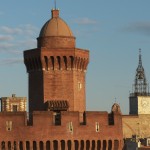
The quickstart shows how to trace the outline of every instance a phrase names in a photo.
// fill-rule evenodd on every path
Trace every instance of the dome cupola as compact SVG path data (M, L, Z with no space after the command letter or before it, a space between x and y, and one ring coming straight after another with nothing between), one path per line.
M37 37L38 43L38 47L57 48L74 48L75 46L75 38L71 30L65 21L59 17L59 11L58 9L54 9L51 11L52 15L51 19L47 21L44 25L41 30L38 39Z

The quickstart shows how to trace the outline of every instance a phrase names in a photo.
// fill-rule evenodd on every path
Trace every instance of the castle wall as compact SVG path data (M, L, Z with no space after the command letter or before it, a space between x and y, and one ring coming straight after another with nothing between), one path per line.
M85 147L97 148L104 147L106 148L111 147L111 148L116 147L115 150L119 149L121 150L122 144L122 128L121 115L117 114L114 114L115 121L113 125L109 125L108 112L86 112L85 115L84 123L79 122L79 118L80 113L76 112L61 112L61 125L54 125L54 116L53 112L43 111L38 111L33 113L33 126L27 126L27 118L26 113L19 113L21 112L13 113L0 113L0 132L1 134L0 139L1 149L3 145L6 148L11 146L16 147L24 147L24 149L39 147L39 149L43 149L48 150L48 147L52 145L53 149L60 147L65 147L63 146L69 147L71 146L73 150L78 148L85 149ZM10 130L6 130L9 125L7 125L6 121L12 121L12 125Z

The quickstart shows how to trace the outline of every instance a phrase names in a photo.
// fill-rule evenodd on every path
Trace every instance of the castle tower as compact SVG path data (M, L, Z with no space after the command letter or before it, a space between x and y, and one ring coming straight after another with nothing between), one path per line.
M89 51L87 50L76 48L76 40L71 30L67 24L59 16L59 10L55 9L51 11L52 15L51 19L46 22L42 28L39 35L37 39L37 48L24 51L24 61L29 77L28 76L29 86L29 112L31 113L36 110L40 110L61 111L61 110L66 111L74 111L85 112L85 103L86 99L85 92L85 84L86 80L85 79L87 67L89 60Z
M149 88L146 78L144 69L142 65L142 61L141 48L139 51L139 61L138 66L136 70L135 80L133 86L133 91L130 95L129 99L130 103L130 114L150 114L150 97Z

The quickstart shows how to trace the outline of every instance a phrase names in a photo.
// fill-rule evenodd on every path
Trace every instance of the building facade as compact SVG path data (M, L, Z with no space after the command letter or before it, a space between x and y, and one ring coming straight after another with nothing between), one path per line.
M149 131L150 125L150 99L149 86L147 82L145 73L144 68L142 64L142 59L141 50L139 50L139 61L138 66L136 70L135 80L133 86L133 92L130 94L129 99L129 106L130 110L129 115L123 115L122 119L123 123L123 133L124 139L135 138L136 138L137 141L139 141L145 145L146 145L147 142L143 142L145 138L145 140L149 138L150 136L150 129ZM149 145L150 147L150 144Z
M123 145L122 116L119 104L113 105L110 113L98 111L86 111L86 91L85 87L86 83L86 76L87 66L89 62L89 51L84 49L76 48L75 39L71 30L64 20L59 17L59 10L55 9L52 12L52 16L50 20L46 22L42 28L38 38L37 39L37 48L24 51L24 61L29 77L29 120L26 112L0 112L0 132L2 136L0 137L1 149L38 150L91 150L122 150Z
M23 111L27 111L27 98L25 97L16 97L16 95L14 94L12 94L12 97L2 97L0 98L1 102L1 111L4 112L15 112L20 111L18 112L22 111L25 112Z

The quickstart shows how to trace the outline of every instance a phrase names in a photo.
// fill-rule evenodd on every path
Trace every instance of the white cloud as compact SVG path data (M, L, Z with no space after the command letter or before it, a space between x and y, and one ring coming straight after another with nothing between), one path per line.
M19 28L13 28L6 26L2 26L1 28L0 26L0 31L6 34L19 34L23 33L23 30Z
M15 39L10 35L0 35L0 42L3 41L9 41Z
M9 65L23 63L23 51L28 49L35 48L37 44L36 37L37 37L39 33L39 29L37 27L30 24L25 24L27 25L20 25L14 28L15 27L5 26L0 26L0 55L1 53L0 65Z
M36 27L32 25L29 24L25 25L21 25L16 28L5 26L0 26L0 33L1 31L0 40L0 52L4 52L10 54L19 54L23 52L23 50L33 48L35 48L37 44L36 39L36 35L37 35L39 31L37 27Z
M87 18L79 18L81 19L76 19L72 22L82 25L86 25L94 24L98 23L94 20Z
M21 30L22 28L24 32L22 33L27 36L28 34L28 36L32 36L39 32L39 29L37 27L30 24L28 24L20 26Z
M146 35L150 36L150 22L137 22L133 23L124 28L123 31L131 32L138 33L145 35Z
M15 47L15 45L10 43L0 43L0 51L5 51L11 49Z
M35 48L37 43L36 44L36 40L29 39L31 40L25 40L14 42L0 43L0 52L5 52L6 54L21 55L22 55L24 50Z
M8 58L10 59L6 59L0 60L0 65L7 65L14 64L23 63L23 59L19 58Z
M18 43L18 47L21 47L23 49L28 49L35 48L37 44L37 41L34 39L28 39L26 40L18 41L17 45Z
M9 34L14 36L17 35L31 36L37 33L38 29L38 28L32 25L28 24L26 25L22 25L16 28L6 26L2 26L0 27L0 31L5 34Z

